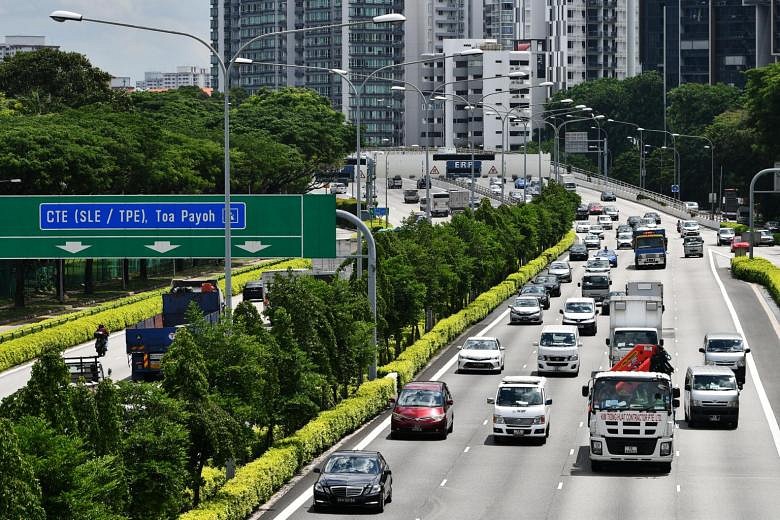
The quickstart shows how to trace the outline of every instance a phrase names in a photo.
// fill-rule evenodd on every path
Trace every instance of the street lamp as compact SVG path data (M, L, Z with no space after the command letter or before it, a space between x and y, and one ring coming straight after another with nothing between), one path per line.
M56 22L77 21L83 21L188 37L207 47L216 59L224 78L224 183L225 203L224 208L225 260L225 312L229 317L232 311L232 273L230 185L229 124L229 95L230 73L235 64L247 64L253 61L239 56L251 44L261 39L283 35L371 24L403 22L407 18L400 13L392 13L376 16L369 20L354 21L337 24L301 28L261 34L249 40L241 46L227 65L216 49L208 42L194 35L184 32L105 20L88 18L78 13L61 10L57 10L48 15ZM377 311L374 305L374 317Z
M0 183L21 183L22 181L22 179L18 178L11 178L13 179L8 179L0 180Z

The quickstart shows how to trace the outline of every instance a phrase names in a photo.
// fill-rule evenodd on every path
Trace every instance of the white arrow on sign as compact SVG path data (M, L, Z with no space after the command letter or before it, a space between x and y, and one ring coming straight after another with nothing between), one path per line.
M145 247L160 253L165 253L177 248L181 245L174 245L167 241L155 241L153 245L145 245Z
M70 242L66 241L64 245L57 245L57 247L70 253L74 254L84 250L92 246L90 245L83 245L80 241L76 242Z
M260 251L266 248L270 247L270 245L265 245L260 241L247 241L243 244L236 244L236 247L240 248L250 253L255 253Z

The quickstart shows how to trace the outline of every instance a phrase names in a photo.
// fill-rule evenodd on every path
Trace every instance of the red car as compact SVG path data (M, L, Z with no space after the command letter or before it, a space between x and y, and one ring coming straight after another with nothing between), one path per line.
M604 210L603 205L597 202L592 202L588 204L588 210L591 216L592 215L602 215Z
M397 399L390 399L394 404L391 420L391 438L398 438L401 433L426 434L433 434L438 436L442 439L446 439L448 434L452 431L454 418L453 407L454 402L446 383L438 381L414 381L406 384L399 394Z
M731 253L734 253L737 248L740 248L749 249L750 245L749 243L750 242L733 240L731 243Z

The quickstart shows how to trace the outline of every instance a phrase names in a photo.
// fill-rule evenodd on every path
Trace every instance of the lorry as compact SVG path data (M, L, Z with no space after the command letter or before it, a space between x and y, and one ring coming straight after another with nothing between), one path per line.
M449 192L439 192L431 195L431 203L430 212L433 217L448 217L450 209L449 206Z
M177 330L186 324L186 313L191 303L196 304L209 323L216 323L223 306L222 296L215 279L173 279L169 293L162 294L162 313L128 327L125 333L126 351L131 369L131 380L152 380L161 378L161 359L173 341Z
M396 175L391 178L387 178L387 185L388 189L403 189L403 180L401 175Z
M674 454L675 408L679 407L680 389L673 386L670 375L673 371L667 353L658 345L637 345L610 371L593 372L589 384L582 386L582 396L588 398L587 421L589 432L589 457L592 471L601 471L608 462L625 462L658 464L663 472L670 472Z
M576 191L576 187L577 187L574 176L570 174L562 174L561 177L561 183L565 190L570 191Z
M609 350L610 365L613 365L625 356L635 345L644 344L663 345L662 332L662 322L663 306L662 299L656 296L625 296L615 295L610 298L609 311L610 318L609 322L610 328L608 336L605 340Z
M666 267L667 259L666 251L667 241L665 230L662 228L654 229L635 229L633 233L633 244L635 268L638 269L645 267L659 267L663 269Z
M664 297L663 284L661 281L627 281L625 288L626 296L654 296L660 298L663 306L663 295Z
M464 211L468 208L469 204L469 192L462 190L449 190L449 209L451 214L459 213Z

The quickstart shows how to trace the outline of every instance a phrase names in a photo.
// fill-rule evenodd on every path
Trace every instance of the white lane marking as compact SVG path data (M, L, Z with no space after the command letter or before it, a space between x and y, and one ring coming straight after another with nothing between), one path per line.
M582 428L584 423L582 422L579 423L579 428Z
M276 520L287 520L291 516L308 501L312 498L313 494L313 489L310 487L303 492L289 505L284 509L276 516Z
M569 454L570 456L574 454L575 450L574 449L570 449Z
M752 352L746 355L748 367L765 416L779 457L780 455L780 428L760 378L757 368L753 359ZM720 278L715 267L714 262L713 252L710 248L709 253L709 262L711 271L720 289L723 298L726 304L737 332L743 337L746 348L750 346L734 307Z
M482 424L483 424L483 426L487 424L488 420L486 419L485 419Z
M563 486L563 482L562 481L558 483L557 489L560 490L561 490Z
M443 479L441 483L440 482L440 487L444 487L447 481L447 479Z
M525 369L527 366L525 363L522 368Z
M464 449L464 453L465 453L469 452L470 448L470 446L466 446Z
M675 456L678 457L680 456L680 453L678 449L675 453Z
M680 488L682 487L678 484L676 487L677 494L678 493L680 493Z

